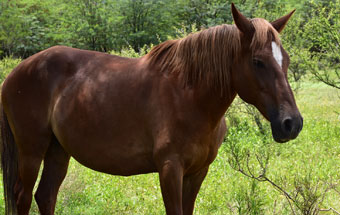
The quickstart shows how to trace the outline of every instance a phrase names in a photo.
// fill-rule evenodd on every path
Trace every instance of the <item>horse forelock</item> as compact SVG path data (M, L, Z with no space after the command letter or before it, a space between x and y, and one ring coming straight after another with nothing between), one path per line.
M193 33L182 39L167 41L153 48L147 56L151 65L156 67L166 74L177 74L177 76L184 85L190 87L204 83L209 87L220 91L221 96L228 96L229 95L231 67L235 56L241 50L239 30L233 25L228 25L224 24L206 29L196 33Z
M251 44L251 49L254 53L254 50L263 48L267 42L269 37L273 41L274 41L279 47L281 43L279 34L274 28L267 20L260 18L253 18L255 19L251 19L251 23L252 23L255 29L255 31Z

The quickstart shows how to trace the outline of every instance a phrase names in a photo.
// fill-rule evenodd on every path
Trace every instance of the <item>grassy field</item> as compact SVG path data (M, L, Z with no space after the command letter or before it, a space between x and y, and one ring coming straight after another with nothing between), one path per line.
M283 144L274 143L271 139L269 144L261 144L257 129L246 115L239 114L240 124L232 129L227 141L222 146L216 159L211 166L207 177L203 184L197 199L194 214L293 214L291 207L286 197L267 182L260 182L252 180L233 169L229 163L231 157L229 148L230 140L235 140L240 146L245 147L252 153L263 151L269 155L267 177L293 196L296 196L296 201L302 203L297 207L291 202L295 214L302 214L303 207L307 207L308 196L317 196L317 204L316 208L323 209L333 208L340 211L340 176L339 172L340 162L340 92L323 84L305 81L298 92L297 96L297 103L304 118L304 129L296 140ZM93 171L78 164L75 160L71 160L68 174L61 188L58 198L56 213L68 215L73 214L92 215L121 214L165 214L157 174L152 174L129 177L121 177L108 175ZM257 162L251 159L251 166L256 174L260 170ZM4 214L3 194L0 193L0 214ZM38 214L37 206L33 201L31 214ZM331 212L320 212L320 214L334 214ZM270 129L267 122L266 128Z

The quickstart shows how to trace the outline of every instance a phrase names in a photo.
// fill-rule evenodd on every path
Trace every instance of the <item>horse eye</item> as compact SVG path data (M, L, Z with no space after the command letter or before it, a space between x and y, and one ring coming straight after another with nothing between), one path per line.
M264 68L265 67L264 63L260 60L256 59L253 59L253 65L258 68Z

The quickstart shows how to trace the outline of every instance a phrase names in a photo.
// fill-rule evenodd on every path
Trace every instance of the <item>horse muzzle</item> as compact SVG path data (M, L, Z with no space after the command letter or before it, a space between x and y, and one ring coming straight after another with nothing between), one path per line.
M283 143L296 138L302 129L303 125L303 119L302 117L300 114L293 116L288 116L282 117L282 119L271 120L271 124L272 134L273 137L276 142Z

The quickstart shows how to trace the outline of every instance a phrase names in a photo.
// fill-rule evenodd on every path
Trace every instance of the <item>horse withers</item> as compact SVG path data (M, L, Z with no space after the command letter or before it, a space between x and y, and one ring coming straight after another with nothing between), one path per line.
M66 174L69 162L71 156L84 165L94 170L116 175L127 176L154 172L158 172L163 199L167 214L192 214L196 197L210 165L215 158L226 131L224 114L237 94L245 101L255 106L271 124L273 138L278 142L284 142L296 138L302 128L302 118L297 108L292 91L287 80L288 56L281 44L279 35L294 11L272 23L260 18L248 20L232 4L232 13L236 25L223 25L212 27L190 35L182 39L167 41L155 47L144 57L133 59L120 57L98 52L82 50L60 46L53 47L38 53L26 59L11 72L3 84L1 98L1 122L2 140L1 149L3 181L7 214L29 214L32 198L32 193L42 161L44 165L40 182L35 197L41 214L53 214L59 188Z

